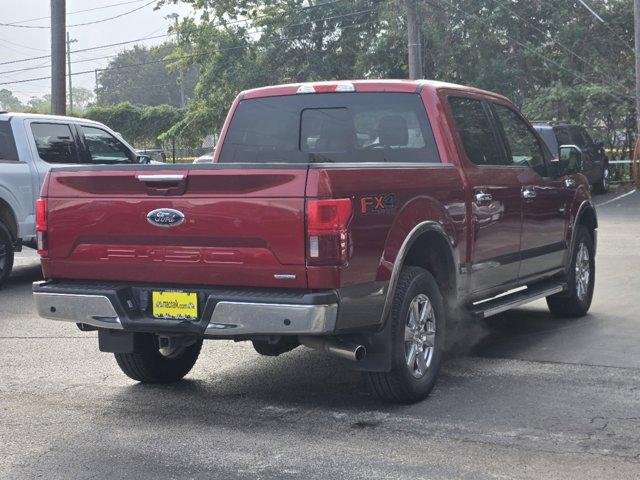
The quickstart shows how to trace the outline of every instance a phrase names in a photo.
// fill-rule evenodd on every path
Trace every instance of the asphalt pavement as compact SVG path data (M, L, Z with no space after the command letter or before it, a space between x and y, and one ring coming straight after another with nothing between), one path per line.
M640 192L617 198L620 192L596 198L600 220L595 297L590 315L578 320L552 319L543 301L493 318L487 325L469 327L459 350L448 359L436 388L426 401L410 406L393 406L379 402L368 393L358 373L343 369L332 359L303 347L276 358L259 357L249 343L206 342L197 365L184 382L168 386L144 386L127 379L119 370L112 355L98 352L96 333L81 333L74 325L43 320L36 316L30 293L31 283L41 275L35 253L26 251L18 255L15 273L0 294L0 479L329 479L440 479L548 479L640 479L640 320L637 316L640 285Z

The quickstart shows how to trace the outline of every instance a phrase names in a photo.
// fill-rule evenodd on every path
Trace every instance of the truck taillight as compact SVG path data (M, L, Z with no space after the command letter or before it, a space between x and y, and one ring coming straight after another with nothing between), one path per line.
M349 225L353 212L352 199L328 199L324 200L307 200L307 261L308 265L343 265L347 262L349 255Z
M42 257L48 257L48 247L47 236L48 230L47 213L47 199L39 198L36 202L36 237L38 254Z

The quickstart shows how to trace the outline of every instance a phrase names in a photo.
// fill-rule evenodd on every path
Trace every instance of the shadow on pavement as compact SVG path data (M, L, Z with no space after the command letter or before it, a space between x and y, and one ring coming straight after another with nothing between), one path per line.
M0 292L20 289L26 285L30 285L35 281L42 280L42 271L39 263L32 263L34 264L22 265L15 265L11 274L0 290Z

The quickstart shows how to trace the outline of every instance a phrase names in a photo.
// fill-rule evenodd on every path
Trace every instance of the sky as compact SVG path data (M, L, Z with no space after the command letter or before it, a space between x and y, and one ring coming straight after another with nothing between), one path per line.
M169 5L154 11L155 2L149 4L151 0L66 0L68 32L71 38L78 40L71 45L71 70L77 72L91 69L91 73L72 76L73 86L85 87L91 90L95 89L95 75L92 70L106 67L110 59L101 57L111 56L135 43L75 53L74 50L87 48L166 34L172 20L164 17L175 12L182 17L194 14L187 5ZM46 28L28 28L0 25L0 89L8 89L25 103L29 98L50 93L50 80L30 80L34 78L50 76L49 58L44 58L9 64L2 63L50 54L50 0L0 0L0 24L17 23L23 26ZM164 37L139 41L148 46L163 43ZM14 70L33 67L43 67L26 71L5 73ZM2 84L16 80L29 80L24 83ZM97 22L91 25L75 26L79 23ZM120 18L107 19L122 14ZM89 9L93 11L78 12Z

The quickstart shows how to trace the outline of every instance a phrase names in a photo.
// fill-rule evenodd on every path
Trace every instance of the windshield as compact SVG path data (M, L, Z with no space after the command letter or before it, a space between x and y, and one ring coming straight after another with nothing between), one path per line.
M244 100L239 103L222 146L220 163L298 163L321 162L395 162L436 163L440 162L432 131L420 95L405 93L337 93L333 94L305 94Z

